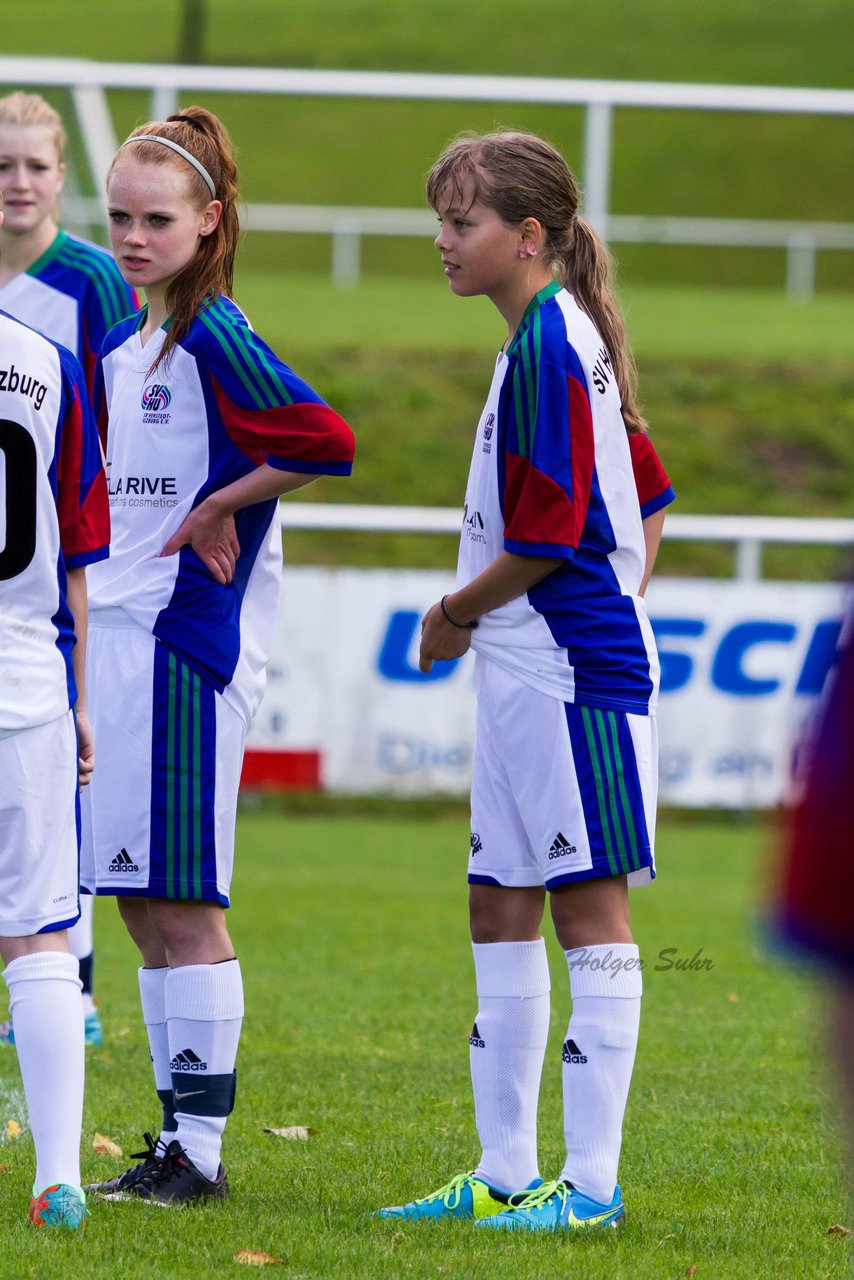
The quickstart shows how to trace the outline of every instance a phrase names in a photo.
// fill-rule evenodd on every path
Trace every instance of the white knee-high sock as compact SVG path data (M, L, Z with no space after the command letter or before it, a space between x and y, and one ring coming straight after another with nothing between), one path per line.
M242 977L238 960L216 964L187 966L168 970L165 986L165 1003L171 1060L170 1065L178 1140L195 1166L207 1177L214 1178L219 1168L222 1133L234 1103L236 1075L235 1065L244 1009Z
M157 968L139 968L138 975L142 1012L148 1038L157 1094L163 1109L160 1141L166 1145L176 1137L177 1126L175 1121L165 998L166 978L170 971L168 966Z
M93 956L93 910L94 898L87 894L80 894L80 917L77 923L70 928L67 933L69 952L78 959L83 992L84 1015L87 1016L95 1011L95 1006L92 990Z
M507 1193L524 1189L538 1174L537 1145L537 1107L550 1016L550 980L544 941L473 944L479 1007L470 1040L470 1062L478 1134L483 1148L476 1174L489 1184Z
M642 978L637 947L632 944L608 944L567 951L572 1002L572 1014L563 1048L564 1127L568 1154L560 1177L569 1181L582 1193L600 1202L610 1202L615 1190L624 1116L637 1045L642 987Z
M2 973L9 990L15 1040L38 1164L34 1184L37 1194L58 1182L80 1187L80 1150L84 1080L84 1021L77 959L65 952L38 952L13 960Z

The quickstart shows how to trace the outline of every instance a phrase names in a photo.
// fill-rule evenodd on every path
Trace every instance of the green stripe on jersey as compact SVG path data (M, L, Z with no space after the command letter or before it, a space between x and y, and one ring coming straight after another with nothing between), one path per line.
M259 409L269 408L292 403L292 399L262 348L251 343L249 330L235 321L216 300L212 305L201 312L199 317L217 339L232 367Z
M117 270L111 258L91 250L67 238L58 253L59 260L81 270L87 275L97 292L106 329L111 328L129 313L129 302L117 276Z

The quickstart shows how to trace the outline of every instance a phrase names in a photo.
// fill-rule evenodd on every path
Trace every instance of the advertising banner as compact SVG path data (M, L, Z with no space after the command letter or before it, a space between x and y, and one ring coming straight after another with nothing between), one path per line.
M421 614L449 588L450 575L442 571L286 568L283 599L266 694L247 743L249 776L287 780L289 761L328 790L341 793L464 794L469 784L474 715L473 656L436 665L426 677L417 669ZM839 585L662 578L651 585L646 601L659 646L662 672L659 723L662 804L746 808L769 806L781 799L802 727L836 659L845 593Z

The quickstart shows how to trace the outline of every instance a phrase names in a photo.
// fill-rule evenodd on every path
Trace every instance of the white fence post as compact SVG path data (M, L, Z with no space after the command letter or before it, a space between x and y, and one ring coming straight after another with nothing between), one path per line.
M583 198L583 215L600 237L606 237L610 194L612 116L613 112L610 103L592 102L587 105L585 121Z
M735 568L735 579L744 582L758 582L762 576L762 544L759 539L747 537L739 538L736 545Z
M117 142L105 91L102 86L90 84L74 84L71 90L75 110L80 126L89 166L102 212L106 211L105 182L109 167L117 148Z
M336 285L347 287L355 284L359 280L361 263L361 224L354 219L343 218L334 224L332 234L332 280Z
M795 230L789 239L787 255L786 290L788 298L797 301L812 298L815 292L816 260L816 238L808 229Z
M170 115L177 111L178 103L178 92L177 87L171 85L155 84L152 90L152 105L151 109L153 121L163 121Z

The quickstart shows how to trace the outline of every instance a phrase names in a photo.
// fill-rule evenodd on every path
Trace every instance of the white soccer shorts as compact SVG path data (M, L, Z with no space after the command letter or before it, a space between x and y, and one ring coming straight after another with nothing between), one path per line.
M81 886L91 893L217 902L228 907L233 862L236 809L245 738L244 721L216 690L171 651L119 610L103 610L91 615L87 657L88 697L96 744L96 772L82 799Z
M79 820L77 772L77 739L73 713L69 710L64 716L42 725L10 733L0 733L0 932L0 936L22 937L69 928L79 919L78 878Z
M479 654L475 666L477 713L471 797L472 829L468 879L470 884L491 884L508 887L557 886L581 880L627 874L630 886L648 883L654 876L654 834L657 787L657 737L654 717L567 704L530 687Z

